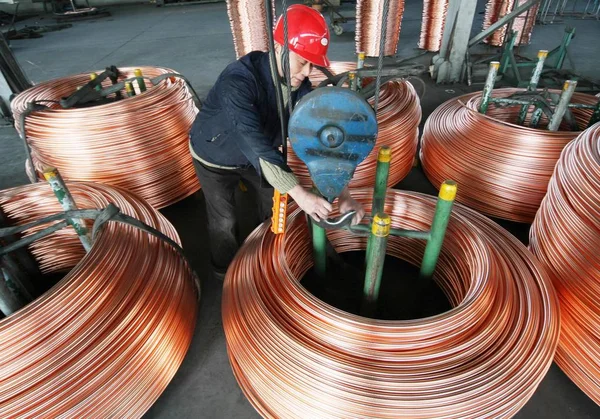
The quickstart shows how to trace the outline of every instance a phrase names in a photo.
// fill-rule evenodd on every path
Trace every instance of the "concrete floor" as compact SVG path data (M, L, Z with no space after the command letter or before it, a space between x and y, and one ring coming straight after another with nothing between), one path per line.
M11 45L18 60L30 78L36 82L80 72L87 72L111 65L126 66L153 65L171 67L187 76L201 96L205 95L224 66L235 58L225 3L159 8L150 5L143 5L111 8L112 17L75 23L72 28L46 34L40 39L13 41ZM225 418L249 418L258 416L241 392L231 372L227 357L220 313L221 285L206 275L208 248L206 235L203 195L199 193L163 211L181 233L184 247L194 267L203 279L202 301L194 340L186 358L172 382L145 417L151 418L190 418L194 417ZM600 409L575 386L554 364L532 398L516 417L522 419L555 418L600 418ZM4 188L26 183L23 148L12 126L0 126L0 187ZM572 20L565 23L577 27L577 36L572 43L572 50L579 72L592 77L598 62L596 54L600 22ZM407 0L398 53L401 58L416 54L421 18L421 1ZM465 85L436 86L425 76L427 88L422 100L424 119L444 100L470 90ZM520 52L533 57L539 49L557 47L562 37L564 24L535 27L532 44ZM354 51L353 24L346 24L347 33L332 39L330 58L334 60L352 60ZM436 193L418 167L396 187L404 189ZM504 226L526 243L529 226L502 222ZM39 17L19 24L38 25L54 23L50 17ZM480 31L484 3L480 1L474 32Z

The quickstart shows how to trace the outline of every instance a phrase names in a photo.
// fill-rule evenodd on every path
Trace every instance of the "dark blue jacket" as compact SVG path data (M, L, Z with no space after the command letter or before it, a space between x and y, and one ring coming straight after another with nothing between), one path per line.
M205 100L190 132L191 142L194 152L205 161L222 166L241 167L253 166L260 175L259 157L289 171L278 148L281 144L281 132L277 108L275 88L270 69L268 52L251 52L228 66L221 74ZM294 103L311 90L310 80L306 79L293 94L292 99Z

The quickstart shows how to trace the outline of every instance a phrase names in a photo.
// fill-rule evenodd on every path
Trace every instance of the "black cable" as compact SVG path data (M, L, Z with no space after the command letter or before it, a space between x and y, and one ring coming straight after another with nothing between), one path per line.
M272 24L273 20L272 9L272 4L271 0L265 0L267 31L269 39L269 54L272 76L275 87L278 114L280 119L280 125L282 137L282 146L284 163L287 163L287 120L285 117L285 113L283 99L283 95L280 82L275 54L275 46L273 36L273 29Z

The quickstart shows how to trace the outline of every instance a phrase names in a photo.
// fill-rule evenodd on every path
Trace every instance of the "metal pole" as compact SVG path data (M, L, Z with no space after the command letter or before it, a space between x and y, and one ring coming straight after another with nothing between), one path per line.
M540 107L536 107L532 114L532 115L530 123L530 127L535 128L537 127L541 118L543 111L544 110Z
M357 91L358 87L357 80L357 76L355 71L351 71L348 73L349 83L352 91Z
M446 232L447 227L450 217L451 211L457 191L457 183L451 180L446 180L442 185L439 192L436 208L431 228L431 237L428 241L425 250L421 266L420 277L425 280L431 279L435 270Z
M358 53L357 68L357 70L364 68L364 64L366 55L366 53L362 51ZM357 85L358 89L362 89L362 80L361 78L357 76Z
M127 96L130 97L136 96L136 95L135 91L131 82L125 82L125 88Z
M376 171L375 183L373 193L373 201L371 215L373 219L376 214L384 212L385 199L387 190L387 184L389 175L389 171L391 159L391 148L388 146L382 146L379 150ZM366 251L367 257L366 262L368 265L368 256L371 246L371 236L368 238Z
M548 130L553 131L557 131L567 110L569 103L577 85L577 81L571 80L567 80L564 84L560 98L558 104L555 109L549 124L548 126Z
M538 59L532 75L528 89L530 91L535 91L539 82L543 69L545 61L548 55L548 50L540 50L537 55Z
M491 62L487 78L482 94L482 98L479 110L480 113L484 114L487 112L492 94L498 70L500 63L496 61Z
M314 265L316 273L322 278L324 278L326 273L326 244L327 238L325 229L317 225L313 222L311 222L312 228L313 252Z
M366 316L374 314L378 298L380 287L386 252L387 244L391 226L391 219L389 215L380 213L374 216L371 231L370 240L372 244L367 255L367 263L364 287L363 296L363 304L361 309L361 313Z
M50 185L54 193L62 207L64 211L76 210L78 209L73 198L62 177L56 168L49 168L44 171L44 176ZM75 218L67 220L74 228L86 252L89 252L92 246L92 241L86 226L84 220Z
M588 128L590 127L599 121L600 121L600 100L599 100L594 109L594 111L591 117L587 126Z
M135 69L134 72L134 74L136 78L140 92L145 92L147 89L143 76L142 71L139 69Z

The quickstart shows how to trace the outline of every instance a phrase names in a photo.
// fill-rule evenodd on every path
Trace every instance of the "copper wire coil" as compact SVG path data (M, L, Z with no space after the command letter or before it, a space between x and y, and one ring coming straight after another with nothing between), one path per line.
M384 0L358 0L356 8L356 27L355 36L356 52L365 52L366 56L373 57L379 57ZM404 0L389 0L389 10L388 15L384 54L386 56L394 55L397 50L401 25L404 9Z
M419 48L431 51L440 51L444 31L448 6L448 0L424 0L423 5L423 10L422 23L419 44Z
M485 116L477 111L481 98L481 91L454 98L439 106L426 121L421 141L420 157L425 174L434 185L438 185L446 179L453 179L460 185L457 201L491 216L519 222L532 222L544 196L555 165L564 146L580 133L569 130L564 121L559 131L552 132L547 130L547 118L543 117L538 129L515 125L521 106L498 107L491 104ZM592 110L572 109L573 114L580 128L586 126L591 116ZM571 102L593 105L598 101L593 96L575 92ZM493 97L507 97L524 89L494 89ZM525 122L528 126L532 109Z
M527 0L489 0L486 6L483 27L484 30L508 14L515 8L527 2ZM517 36L515 45L528 45L531 40L532 31L534 26L539 4L536 4L535 6L516 17L513 22L512 29L517 32ZM494 46L502 46L505 40L507 33L508 25L503 25L483 41Z
M261 0L227 0L227 10L230 22L236 56L237 59L253 51L269 51L269 42L266 17L265 2ZM272 15L275 16L275 1L272 4ZM269 28L275 23L272 21Z
M326 68L333 74L335 75L346 72L355 70L357 66L357 62L330 61L330 66ZM327 79L324 73L320 71L317 67L313 67L309 77L311 83L313 88L316 88L319 84Z
M50 166L58 168L66 180L92 181L126 188L158 208L165 207L196 192L200 187L196 177L189 148L189 130L198 111L187 87L181 79L166 79L154 87L146 80L147 91L136 96L111 103L92 107L64 109L57 103L43 102L52 109L33 112L26 120L26 132L34 165L40 178L44 167ZM22 133L19 116L27 110L27 103L34 101L57 101L73 93L76 89L89 81L89 74L79 74L38 84L17 96L11 105L15 117L17 130ZM174 71L165 68L141 67L145 78L151 78ZM122 79L134 76L132 68L121 68ZM106 81L104 87L110 86L110 81Z
M182 362L191 341L195 326L199 291L187 262L169 245L132 226L109 222L100 232L89 253L85 255L82 247L72 229L65 229L37 241L31 247L44 272L71 270L62 280L42 296L12 315L0 321L0 416L25 418L66 417L142 417L166 387ZM102 208L112 202L124 212L158 229L175 241L180 242L175 229L156 209L125 190L93 183L69 183L69 188L80 208ZM0 191L0 206L13 224L24 224L62 211L49 186L41 183Z
M549 368L558 341L559 325L557 298L544 269L528 250L510 234L484 216L457 204L454 208L435 277L454 308L437 316L407 321L376 320L347 313L322 302L307 291L299 281L312 265L311 245L305 218L294 206L290 207L286 234L277 236L271 234L267 224L260 225L249 237L228 270L223 291L222 311L229 358L238 383L251 403L263 417L375 418L426 417L464 418L487 417L511 417L526 403ZM436 201L432 196L389 189L385 211L392 216L393 227L423 230L430 228ZM424 241L390 236L387 253L419 266L424 248ZM338 252L365 250L366 239L343 230L330 230L327 235ZM352 190L352 195L370 211L372 189Z
M349 188L374 187L378 148L385 145L391 147L392 157L388 182L388 186L394 186L404 178L411 170L417 149L418 141L418 128L422 117L419 98L412 84L406 81L392 81L382 86L378 113L377 111L378 130L377 145L367 157L357 168L349 186ZM305 187L311 187L312 183L307 166L296 156L290 144L288 148L288 164L301 183ZM329 70L335 73L348 71L355 68L357 64L341 62L332 64ZM310 77L313 86L326 78L316 69ZM368 101L373 104L374 99L372 98Z
M596 403L600 405L600 338L598 334L600 327L600 258L598 251L600 243L600 122L582 133L563 150L548 187L548 193L542 203L530 230L530 249L547 269L559 296L561 315L561 335L555 361L564 372Z

